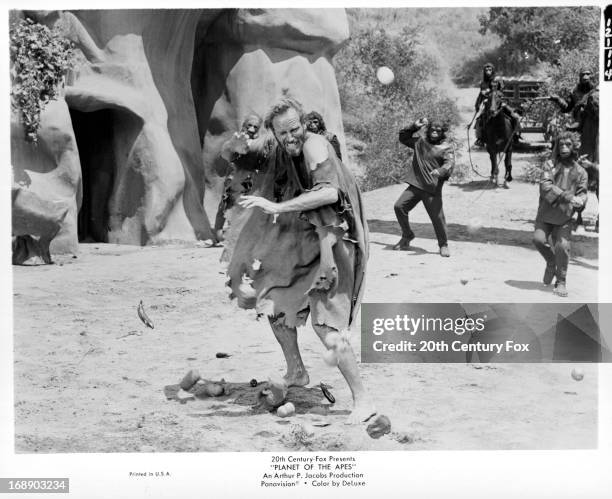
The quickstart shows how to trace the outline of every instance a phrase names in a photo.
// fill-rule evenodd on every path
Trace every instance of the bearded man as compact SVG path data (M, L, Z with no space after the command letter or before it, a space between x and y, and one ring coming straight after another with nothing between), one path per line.
M450 256L448 244L445 217L443 212L442 189L444 183L450 176L454 167L454 148L446 139L447 127L441 123L437 122L430 123L426 118L421 118L411 125L401 130L399 134L400 142L414 150L412 165L407 169L406 181L409 185L396 202L394 208L398 222L402 231L402 237L393 249L398 250L409 250L411 241L416 237L409 224L409 213L419 202L423 202L434 228L438 242L440 255L445 258ZM428 127L424 138L418 132L425 126Z
M337 364L351 391L353 399L351 422L365 421L374 414L359 374L355 356L346 333L357 314L362 296L367 252L367 229L359 190L353 176L337 157L332 146L325 138L306 129L301 103L285 96L271 108L265 119L265 127L273 133L276 144L272 150L266 147L267 140L263 138L234 145L246 154L258 156L265 150L266 166L261 172L262 178L255 195L243 195L239 201L240 207L253 211L238 236L228 269L230 287L241 308L256 308L259 314L267 316L273 332L282 349L288 367L284 379L287 386L306 386L310 381L298 347L297 327L304 325L310 313L313 328L327 349L327 359Z

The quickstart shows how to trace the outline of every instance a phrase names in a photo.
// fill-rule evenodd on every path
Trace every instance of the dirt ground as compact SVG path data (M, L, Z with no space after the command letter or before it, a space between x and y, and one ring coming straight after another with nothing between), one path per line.
M597 442L597 365L584 365L584 381L573 381L569 364L360 364L360 370L379 412L390 417L393 433L374 441L361 426L343 425L350 409L350 394L336 369L328 367L322 360L323 348L309 326L300 331L302 351L312 381L308 387L290 389L289 398L297 406L297 415L285 419L253 407L258 388L250 388L247 383L283 373L282 355L265 320L257 320L254 312L241 310L226 297L224 268L218 263L222 249L180 245L141 248L106 244L84 244L77 257L58 257L54 266L14 267L15 434L17 452L173 452L218 451L487 449L550 449L595 447ZM537 186L519 180L531 154L519 153L515 155L516 180L510 189L485 189L480 178L445 187L444 199L452 257L441 259L426 211L417 207L412 218L417 236L412 252L389 251L400 236L392 205L404 187L397 185L364 194L371 235L371 248L365 302L535 302L562 301L539 283L545 264L530 242L538 195ZM574 237L568 281L571 302L597 302L598 234L581 229ZM171 398L181 377L190 369L198 369L205 379L226 380L232 394L217 398L196 399L183 404ZM140 322L135 309L141 299L156 328L148 329ZM474 90L458 92L466 120ZM483 151L475 151L472 158L479 171L489 171ZM330 405L317 386L322 381L330 386L337 403ZM592 223L598 206L591 196L586 218ZM467 224L478 218L484 228L470 235ZM351 341L359 354L359 327L356 323ZM232 355L227 358L216 358L217 351ZM459 161L468 161L465 148Z

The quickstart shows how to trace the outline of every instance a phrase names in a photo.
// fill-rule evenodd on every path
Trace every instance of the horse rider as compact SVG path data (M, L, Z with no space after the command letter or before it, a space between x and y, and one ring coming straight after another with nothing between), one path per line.
M495 75L495 69L492 63L486 63L483 68L483 77L480 83L480 90L475 103L475 109L476 115L475 117L476 145L481 147L485 145L486 139L486 135L484 129L485 124L482 115L486 106L489 97L493 91L497 91L502 92L504 87L502 79ZM516 134L519 134L520 115L502 99L501 110L512 119L512 127Z

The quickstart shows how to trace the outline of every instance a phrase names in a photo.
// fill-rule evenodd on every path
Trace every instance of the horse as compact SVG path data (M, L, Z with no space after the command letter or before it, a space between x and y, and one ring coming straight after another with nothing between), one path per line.
M505 154L504 161L505 168L504 187L509 188L508 184L512 179L512 165L511 161L514 130L511 117L504 112L502 94L501 90L492 90L486 102L483 114L483 127L486 140L486 148L490 158L491 164L491 173L490 180L496 187L498 183L499 167L497 158L498 154Z

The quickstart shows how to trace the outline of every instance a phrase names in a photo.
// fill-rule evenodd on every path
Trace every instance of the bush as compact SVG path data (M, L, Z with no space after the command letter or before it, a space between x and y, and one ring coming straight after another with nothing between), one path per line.
M73 54L72 43L66 39L58 32L27 18L13 23L10 28L11 92L11 107L19 112L25 129L25 140L37 144L37 134L40 124L40 115L49 101L57 98L59 86L63 84L63 78L67 70L72 67Z
M540 153L536 155L530 159L525 169L521 178L524 181L531 183L539 183L540 181L542 170L544 163L551 157L550 151L545 151L547 152Z
M545 91L558 94L563 97L568 97L571 92L578 82L580 70L584 68L592 70L592 81L598 82L599 78L598 50L597 43L583 50L579 49L566 50L561 52L558 60L558 64L549 66L547 73L549 80L548 84Z
M444 96L435 84L442 79L439 63L434 58L423 53L418 42L418 28L405 28L396 34L389 34L384 28L369 27L355 30L349 43L335 56L334 61L344 115L349 119L345 120L346 131L367 144L363 157L365 172L361 182L365 191L401 181L403 172L411 160L411 150L397 142L399 129L420 117L425 116L430 119L443 121L451 125L458 121L458 113L454 102ZM381 85L376 78L376 69L385 65L394 71L395 81L389 85Z

